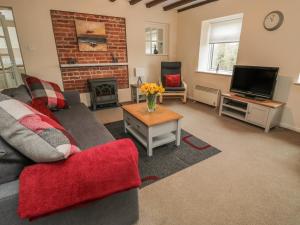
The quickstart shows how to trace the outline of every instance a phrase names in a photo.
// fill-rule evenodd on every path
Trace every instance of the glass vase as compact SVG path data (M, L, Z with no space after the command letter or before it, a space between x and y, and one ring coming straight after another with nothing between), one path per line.
M157 94L150 94L146 96L146 97L148 112L154 112L156 108Z

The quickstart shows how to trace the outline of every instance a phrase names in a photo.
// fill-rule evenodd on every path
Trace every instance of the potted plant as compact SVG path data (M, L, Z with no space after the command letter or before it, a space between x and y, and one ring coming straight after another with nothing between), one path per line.
M161 95L165 90L162 86L158 85L155 83L144 83L140 88L141 91L144 95L145 93L147 103L148 111L150 112L154 112L156 108L156 104L157 96Z

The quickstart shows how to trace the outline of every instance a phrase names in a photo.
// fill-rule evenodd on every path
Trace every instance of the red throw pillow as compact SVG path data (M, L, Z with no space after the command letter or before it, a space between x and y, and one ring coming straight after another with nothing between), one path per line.
M35 77L29 76L27 75L25 78L26 85L28 88L33 100L37 100L42 101L46 104L48 108L53 109L62 109L67 108L67 103L62 92L60 88L57 84L51 82L45 81Z
M32 102L27 105L29 105L36 110L41 113L49 117L55 121L59 123L60 123L55 116L51 110L50 111L48 107L47 107L43 101L37 100L33 100Z
M166 87L180 87L181 83L180 74L170 74L165 76L165 81Z

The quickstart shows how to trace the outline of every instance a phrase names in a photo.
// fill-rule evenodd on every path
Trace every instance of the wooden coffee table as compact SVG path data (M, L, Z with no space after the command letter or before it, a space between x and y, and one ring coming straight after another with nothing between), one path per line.
M177 113L170 110L164 106L158 105L155 112L148 112L146 103L127 105L122 106L123 110L123 114L125 130L126 133L129 132L142 144L147 148L147 152L148 156L153 156L153 148L169 143L176 141L176 145L179 146L181 137L181 129L180 122L183 116Z

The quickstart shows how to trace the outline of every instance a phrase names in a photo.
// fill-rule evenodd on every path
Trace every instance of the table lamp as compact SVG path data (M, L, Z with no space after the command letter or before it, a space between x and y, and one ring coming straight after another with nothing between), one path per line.
M141 86L143 82L142 78L146 77L145 76L145 69L141 67L136 67L134 71L135 77L137 77L137 86L139 87Z

